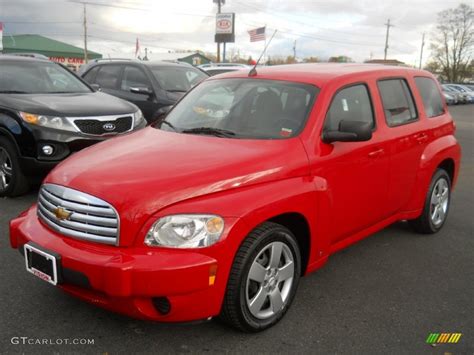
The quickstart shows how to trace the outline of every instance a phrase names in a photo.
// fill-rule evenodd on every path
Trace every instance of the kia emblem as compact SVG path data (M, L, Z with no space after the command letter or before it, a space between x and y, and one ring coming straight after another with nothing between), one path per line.
M106 131L114 131L116 128L115 124L111 123L112 122L108 122L103 125L103 129Z

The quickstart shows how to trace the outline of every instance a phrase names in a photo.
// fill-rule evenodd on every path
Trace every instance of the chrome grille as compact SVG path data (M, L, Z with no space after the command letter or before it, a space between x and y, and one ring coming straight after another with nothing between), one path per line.
M43 184L40 190L38 200L38 215L40 219L52 229L66 236L86 240L108 244L117 245L119 234L119 218L117 212L109 203L88 194L72 189L58 185L52 184Z

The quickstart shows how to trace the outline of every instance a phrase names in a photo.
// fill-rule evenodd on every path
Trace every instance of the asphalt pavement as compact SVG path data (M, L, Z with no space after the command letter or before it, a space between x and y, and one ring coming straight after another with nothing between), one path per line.
M176 353L309 353L332 354L474 354L474 104L449 108L457 124L457 136L462 146L463 156L460 177L453 195L450 213L446 224L439 234L427 236L415 234L406 223L398 223L333 256L322 269L302 279L294 303L283 320L273 328L258 334L242 334L215 321L190 324L161 324L136 320L109 312L80 301L26 272L21 255L9 247L8 234L8 221L30 206L36 199L36 191L20 198L0 200L0 353ZM425 344L429 333L463 333L459 343L434 346ZM88 340L90 344L69 344Z

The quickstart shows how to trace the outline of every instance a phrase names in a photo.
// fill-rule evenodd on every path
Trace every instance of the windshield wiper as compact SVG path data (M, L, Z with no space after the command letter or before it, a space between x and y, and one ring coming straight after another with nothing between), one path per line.
M208 127L196 127L198 128L186 129L181 132L184 133L189 133L194 134L192 133L199 134L205 134L212 135L220 137L232 137L236 135L236 133L232 131L223 129Z
M26 94L29 92L14 90L2 90L4 91L0 91L0 94Z
M171 128L175 131L179 131L178 130L173 124L168 121L164 120L163 119L160 123L160 126L164 124L168 125Z
M169 92L187 92L187 90L174 89L172 90L166 90Z

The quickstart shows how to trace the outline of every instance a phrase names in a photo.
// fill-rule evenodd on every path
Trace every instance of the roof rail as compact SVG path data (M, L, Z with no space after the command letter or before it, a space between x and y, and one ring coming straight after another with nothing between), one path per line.
M99 58L95 59L89 60L89 62L93 62L110 61L133 61L136 59L124 58Z

